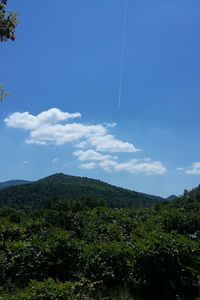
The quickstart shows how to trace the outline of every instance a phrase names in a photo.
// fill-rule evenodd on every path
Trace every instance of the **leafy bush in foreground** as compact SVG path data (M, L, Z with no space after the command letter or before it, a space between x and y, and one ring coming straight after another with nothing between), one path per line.
M106 207L104 203L86 198L72 202L68 200L56 201L44 209L27 211L17 210L8 207L0 209L0 294L4 300L36 300L89 299L102 300L103 298L115 300L137 300L171 300L178 299L195 300L200 274L200 232L198 215L199 207L199 200L186 197L172 202L162 204L152 209L115 209Z

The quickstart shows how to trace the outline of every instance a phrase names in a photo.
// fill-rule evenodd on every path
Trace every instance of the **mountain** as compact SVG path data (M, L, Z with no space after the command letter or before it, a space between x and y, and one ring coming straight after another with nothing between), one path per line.
M126 207L149 207L156 203L157 203L164 199L159 197L137 192L117 187L98 180L83 177L71 176L60 173L58 174L52 175L34 182L6 188L0 190L0 204L19 208L28 207L38 208L46 206L47 204L56 199L73 198L78 198L84 196L88 196L103 200L107 202L109 206L121 208Z
M20 185L30 183L30 181L22 180L8 180L10 181L0 182L0 189L6 188L8 187Z
M174 200L178 197L175 195L171 195L169 196L164 200L169 201Z

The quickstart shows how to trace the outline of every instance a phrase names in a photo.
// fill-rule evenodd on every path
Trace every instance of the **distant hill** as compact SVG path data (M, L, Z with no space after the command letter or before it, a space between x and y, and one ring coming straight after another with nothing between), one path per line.
M10 181L0 182L0 189L6 188L8 187L20 185L25 184L31 183L31 181L21 180L8 180Z
M137 192L117 187L98 180L82 177L72 176L61 174L56 174L31 183L5 188L0 190L0 205L9 205L13 207L23 208L24 207L31 207L38 208L43 207L55 199L76 198L83 196L91 196L106 201L109 206L121 208L126 207L149 207L156 203L157 203L164 199L159 197Z
M165 199L165 200L169 201L174 200L178 197L175 195L171 195Z

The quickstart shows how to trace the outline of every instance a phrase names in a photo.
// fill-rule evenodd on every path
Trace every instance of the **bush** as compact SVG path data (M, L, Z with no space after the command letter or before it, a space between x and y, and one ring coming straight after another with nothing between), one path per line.
M3 298L6 300L10 299L17 300L68 300L72 299L71 289L72 287L72 283L68 282L63 283L57 282L56 283L53 279L49 278L50 279L47 279L42 282L32 280L28 286L28 287L16 294L10 298L9 297L8 295Z
M175 233L151 232L152 233L145 234L143 239L137 242L137 256L134 270L132 278L132 285L133 291L143 299L152 299L156 300L165 299L175 299L177 294L183 299L192 299L192 295L195 295L198 280L199 262L198 254L199 256L198 245L185 237Z
M63 282L55 281L51 278L45 279L47 280L41 281L31 280L28 286L23 290L18 291L14 295L4 294L3 297L4 300L71 300L80 299L84 300L85 299L90 300L98 299L94 296L95 292L95 286L96 284L84 278L77 282Z

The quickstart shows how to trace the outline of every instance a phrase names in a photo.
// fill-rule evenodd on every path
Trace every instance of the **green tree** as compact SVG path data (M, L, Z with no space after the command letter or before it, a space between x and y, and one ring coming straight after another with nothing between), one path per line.
M131 279L133 290L142 300L147 300L151 299L158 300L172 300L176 299L177 295L182 299L196 299L197 288L199 272L199 245L182 235L176 234L175 232L171 233L166 233L156 230L149 233L144 233L144 237L137 240L135 247L137 253L133 273Z
M8 95L7 92L6 93L2 84L0 84L0 102L4 100Z
M7 0L0 0L0 40L1 42L6 41L9 39L11 40L15 40L15 29L18 21L17 20L17 14L13 12L6 12L6 10Z
M6 10L7 0L0 0L0 42L3 42L9 40L15 40L15 30L18 22L17 15L16 13L12 12L6 12ZM8 94L6 93L2 84L0 84L0 102L3 101Z

